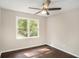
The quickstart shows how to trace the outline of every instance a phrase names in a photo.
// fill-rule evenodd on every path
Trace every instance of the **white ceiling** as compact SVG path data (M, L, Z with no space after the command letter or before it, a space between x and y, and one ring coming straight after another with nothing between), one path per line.
M28 7L39 7L40 8L41 7L43 2L45 1L43 0L0 0L0 7L9 9L19 11L33 14L38 11L40 10L29 9ZM49 7L61 7L63 9L60 11L50 11L50 14L54 14L60 12L70 10L74 8L79 8L79 0L51 0L52 2Z

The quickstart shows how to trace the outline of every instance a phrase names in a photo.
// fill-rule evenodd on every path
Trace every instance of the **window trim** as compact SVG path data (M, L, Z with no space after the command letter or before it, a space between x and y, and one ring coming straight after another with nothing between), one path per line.
M20 17L16 16L16 39L22 39L35 38L39 38L39 34L40 34L39 31L39 20L37 19L32 18ZM36 36L34 36L30 37L30 34L29 31L30 33L29 28L29 23L27 26L28 30L27 28L28 34L28 36L27 37L23 37L21 38L17 37L18 28L17 30L18 26L17 27L18 21L20 18L25 19L27 19L28 24L29 22L29 20L33 20L33 19L37 21L38 23L37 22L37 27L38 35Z

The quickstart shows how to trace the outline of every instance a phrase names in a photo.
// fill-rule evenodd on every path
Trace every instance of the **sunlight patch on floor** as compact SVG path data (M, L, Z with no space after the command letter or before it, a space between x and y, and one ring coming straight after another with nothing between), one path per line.
M40 48L42 49L37 49L37 50L32 52L32 51L24 53L25 56L30 57L31 57L42 54L47 54L51 52L52 51L48 48Z

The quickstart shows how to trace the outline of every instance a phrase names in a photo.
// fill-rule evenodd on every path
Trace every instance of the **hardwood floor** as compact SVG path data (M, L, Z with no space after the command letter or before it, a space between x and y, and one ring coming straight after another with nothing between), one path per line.
M44 45L40 46L31 48L25 49L14 51L3 53L2 52L1 58L76 58L76 57L64 52L57 49L49 46L47 45Z

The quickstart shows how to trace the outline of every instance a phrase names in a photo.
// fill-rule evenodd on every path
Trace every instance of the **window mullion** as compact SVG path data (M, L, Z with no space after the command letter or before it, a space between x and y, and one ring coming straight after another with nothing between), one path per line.
M30 37L30 31L29 24L30 26L29 22L30 22L28 19L28 37Z

